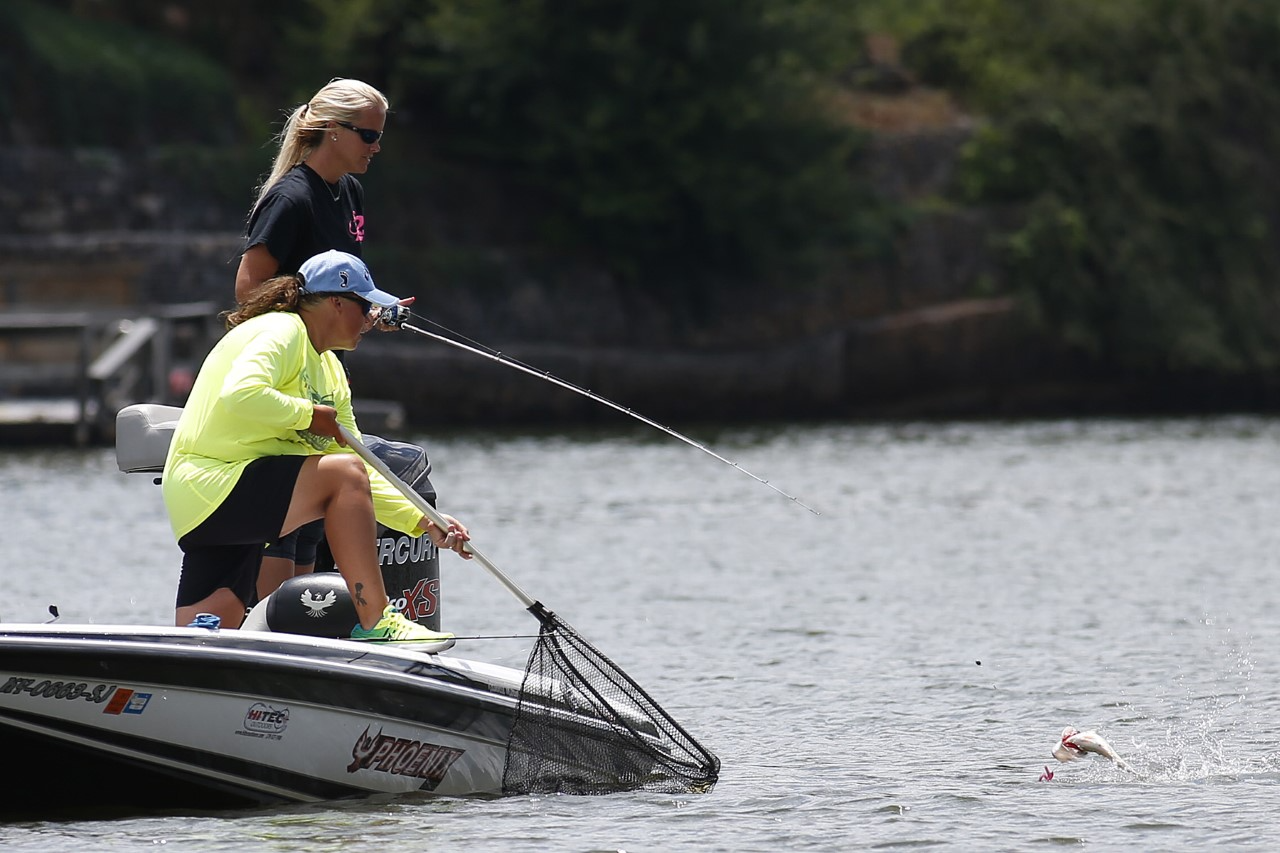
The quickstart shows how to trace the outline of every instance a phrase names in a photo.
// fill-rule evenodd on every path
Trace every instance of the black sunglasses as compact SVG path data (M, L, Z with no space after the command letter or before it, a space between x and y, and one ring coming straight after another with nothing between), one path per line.
M357 127L352 124L341 121L334 121L337 125L345 128L357 133L365 144L373 144L379 141L384 132L376 130Z
M351 294L332 294L340 298L355 303L360 306L365 314L370 314L373 309L373 304L358 296Z

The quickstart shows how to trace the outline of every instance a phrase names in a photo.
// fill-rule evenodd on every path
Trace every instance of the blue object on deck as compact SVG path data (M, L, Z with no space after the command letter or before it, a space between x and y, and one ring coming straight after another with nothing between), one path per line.
M220 628L220 617L214 614L208 613L199 613L191 623L186 627L195 628L205 628L211 630L215 630Z

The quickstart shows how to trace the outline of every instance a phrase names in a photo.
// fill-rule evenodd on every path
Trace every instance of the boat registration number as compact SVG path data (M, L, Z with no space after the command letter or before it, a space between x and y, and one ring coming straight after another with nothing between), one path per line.
M110 700L118 685L100 684L69 681L58 681L28 677L11 676L0 688L0 694L24 694L34 697L73 700L79 699L92 703L103 703Z

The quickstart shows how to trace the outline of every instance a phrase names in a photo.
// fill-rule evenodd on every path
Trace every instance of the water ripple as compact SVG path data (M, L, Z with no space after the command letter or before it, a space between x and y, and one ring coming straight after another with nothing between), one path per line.
M216 815L0 826L0 847L7 851L151 849L321 851L369 846L482 851L749 851L878 849L1041 850L1046 848L1163 849L1280 844L1272 814L1280 786L1280 619L1280 586L1272 582L1280 533L1280 421L1258 417L1191 420L781 426L720 430L715 447L824 510L816 518L684 446L628 430L559 436L424 435L442 508L465 519L488 556L626 669L723 760L723 779L711 795L685 798L643 794L446 801L417 797ZM7 535L0 546L9 587L5 618L41 619L55 600L69 620L168 622L178 561L155 486L117 473L109 452L0 453ZM443 572L446 626L462 634L528 631L530 617L483 573L447 560ZM1059 765L1050 751L1064 725L1098 729L1138 772L1129 774L1099 758ZM61 518L79 521L73 533L58 528Z

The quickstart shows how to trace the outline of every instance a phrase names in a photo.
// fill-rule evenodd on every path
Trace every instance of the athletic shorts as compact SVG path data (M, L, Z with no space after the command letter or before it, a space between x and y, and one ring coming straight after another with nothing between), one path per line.
M233 490L206 520L179 540L178 545L184 553L175 606L182 607L196 604L220 588L227 587L244 603L252 601L265 544L278 538L292 499L293 489L306 456L271 456L255 460L246 467Z
M322 519L307 523L294 531L268 544L262 556L287 559L299 566L315 565L319 543L324 537L324 523Z

